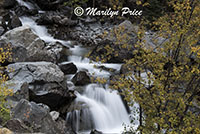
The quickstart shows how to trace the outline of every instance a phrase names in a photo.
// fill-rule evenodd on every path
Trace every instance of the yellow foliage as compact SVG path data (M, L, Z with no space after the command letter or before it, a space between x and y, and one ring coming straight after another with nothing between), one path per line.
M137 49L133 50L134 58L125 61L127 67L134 68L134 73L129 73L117 77L118 81L116 82L112 82L112 88L121 90L126 100L130 103L134 103L135 100L140 106L139 113L142 113L139 118L139 126L138 130L143 134L161 134L165 132L167 134L200 134L200 115L196 114L190 109L196 107L193 103L200 95L200 47L199 43L200 35L200 4L199 0L171 0L169 3L174 10L174 12L164 15L154 22L154 30L157 29L155 37L161 37L167 40L154 47L147 48L145 45L149 43L144 41L145 29L142 25L146 22L142 22L137 34L138 40L136 44L132 44ZM112 35L116 37L116 44L124 44L120 47L124 48L128 47L126 35L121 34L123 31L123 27L112 31ZM114 53L117 55L116 51L112 49L112 46L106 46L107 52L105 58ZM130 132L134 133L134 129L130 128ZM139 0L137 3L142 4ZM142 77L145 73L146 77ZM101 58L97 59L101 61Z
M1 67L0 65L0 118L4 120L3 121L7 120L9 117L10 110L8 109L6 105L7 105L6 98L7 96L11 96L13 93L12 89L8 89L7 85L5 83L8 78L5 74L2 73L3 69L5 69L5 67ZM9 45L7 46L9 47L4 48L0 48L0 64L4 63L7 60L11 60L11 51Z

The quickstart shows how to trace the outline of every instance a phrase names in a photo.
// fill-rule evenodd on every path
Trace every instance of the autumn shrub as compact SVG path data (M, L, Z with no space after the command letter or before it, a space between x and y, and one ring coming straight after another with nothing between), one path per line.
M147 22L142 21L137 33L137 42L134 44L124 44L124 47L134 46L135 50L130 50L134 56L133 58L124 60L127 67L127 73L118 75L115 79L110 81L111 85L111 88L120 90L129 104L133 106L135 102L139 105L135 114L138 114L138 129L132 129L135 127L126 127L126 131L129 131L130 134L138 133L143 134L200 134L200 116L199 112L200 104L200 46L199 42L200 38L200 4L199 0L171 0L168 5L173 8L174 11L158 18L157 20L153 22L154 28L158 31L152 35L156 38L152 39L154 45L144 38L147 36L144 25ZM96 59L102 59L102 62L107 61L110 55L116 55L112 49L106 49L115 47L110 45L111 46L104 48L108 51L104 55ZM119 41L125 39L120 37L120 32L117 32ZM164 41L158 41L161 37ZM118 43L113 44L118 46Z
M8 107L8 102L6 101L6 97L12 95L12 90L8 88L7 83L6 85L6 80L9 78L2 72L7 68L4 66L2 66L4 62L8 61L6 60L11 60L11 51L9 46L5 48L0 48L0 66L1 64L0 69L0 117L1 121L0 123L3 123L10 118L10 109Z

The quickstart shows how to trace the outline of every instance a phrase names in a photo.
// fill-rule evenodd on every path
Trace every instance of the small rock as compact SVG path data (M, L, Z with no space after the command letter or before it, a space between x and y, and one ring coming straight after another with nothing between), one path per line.
M87 85L87 84L91 83L90 77L89 77L85 71L81 71L77 73L76 73L74 77L72 79L72 83L73 81L74 85L79 86Z
M104 134L100 131L96 130L92 130L90 134Z
M75 65L72 63L68 63L66 64L62 64L59 66L61 70L62 71L63 71L65 75L68 74L75 74L76 73L78 69L77 69L76 65Z
M10 29L12 29L22 26L22 24L18 16L14 15L10 21L8 25L9 25Z
M59 112L53 111L51 112L50 113L50 114L53 120L56 121L59 117L60 113L59 115Z

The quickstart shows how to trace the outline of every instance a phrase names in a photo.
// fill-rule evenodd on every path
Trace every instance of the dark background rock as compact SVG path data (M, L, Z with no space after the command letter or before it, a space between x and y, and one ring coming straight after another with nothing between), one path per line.
M105 49L106 45L112 46L112 47L115 53L113 53L111 55L110 53L110 58L106 60L107 63L124 63L124 60L133 58L133 55L131 51L127 51L129 50L125 48L122 48L118 45L117 45L112 42L108 40L104 40L106 41L103 41L96 46L92 51L90 55L90 56L93 60L97 59L94 57L98 57L96 56L100 57L100 61L101 59L102 61L101 56L106 54L107 52L106 47ZM119 54L117 55L115 55L116 52L117 53ZM105 60L105 58L103 59Z
M17 6L14 10L17 16L32 16L38 14L38 9L28 9L27 7L23 6Z
M59 5L62 1L63 0L32 0L43 10L54 10L54 11L58 9Z
M17 5L17 1L15 0L3 0L4 2L3 3L3 7L6 8L12 8Z

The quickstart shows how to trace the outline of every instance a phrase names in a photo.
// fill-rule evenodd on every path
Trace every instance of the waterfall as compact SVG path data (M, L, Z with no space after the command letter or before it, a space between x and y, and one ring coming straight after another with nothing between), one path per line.
M122 124L125 123L125 124L129 124L129 116L122 101L120 96L118 95L117 91L112 91L111 93L111 90L107 88L105 89L99 85L95 84L89 84L89 85L85 87L85 91L81 94L77 93L77 98L75 104L79 104L83 105L81 107L82 109L69 112L67 116L68 123L71 119L71 123L73 127L74 128L78 131L81 130L80 123L82 119L88 118L89 120L85 122L89 127L91 126L96 129L106 133L119 133L123 128ZM81 114L83 113L88 113L86 114Z
M76 98L72 109L67 113L66 118L67 122L71 124L76 131L89 131L92 129L96 129L105 133L120 133L123 129L123 123L128 124L130 122L129 118L129 114L128 114L121 98L117 91L112 91L106 86L105 88L100 85L96 84L90 84L84 87L83 93L76 92L77 98ZM60 40L54 38L47 32L47 28L43 26L39 26L32 18L28 17L21 17L22 24L30 27L40 38L46 42L54 42L58 41L65 45L69 46L72 54L69 58L68 62L73 62L77 66L79 70L86 69L91 74L95 73L96 76L101 77L106 77L108 78L111 74L107 71L100 71L100 69L94 68L94 63L90 63L90 60L81 56L86 52L86 51L78 46L72 47L68 44L71 44L70 41L66 41ZM101 64L107 67L112 68L119 71L121 64ZM17 0L19 4L26 6L30 9L33 7L30 3L25 2L22 0Z

